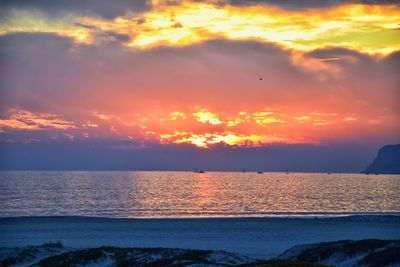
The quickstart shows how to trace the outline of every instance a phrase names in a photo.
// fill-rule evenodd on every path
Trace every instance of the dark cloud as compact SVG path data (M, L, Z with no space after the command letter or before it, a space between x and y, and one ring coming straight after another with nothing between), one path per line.
M104 31L98 28L97 26L93 25L89 25L82 23L77 22L73 24L75 25L84 28L88 29L93 30L93 35L96 40L95 43L102 42L106 42L123 43L127 42L132 39L130 35L118 33L114 31Z
M176 28L181 28L184 26L179 22L175 22L177 23L174 23L173 27Z
M146 0L120 0L116 1L102 0L70 0L66 1L40 0L0 0L0 15L5 16L10 9L36 9L41 11L49 16L57 17L63 14L74 12L73 13L84 15L97 15L107 19L111 19L125 14L128 12L139 13L144 11L149 8Z
M75 23L74 24L74 25L80 27L93 30L97 30L98 28L97 26L93 25L89 25L82 23L77 22Z
M55 91L63 81L62 77L66 61L69 61L66 55L73 45L72 41L68 38L61 38L53 34L39 33L13 33L0 37L0 93L1 97L0 102L0 106L2 111L13 106L22 105L31 110L36 111L38 106L44 101L44 96L38 93L37 89L43 84L50 83L43 90L48 92ZM24 46L21 42L27 42ZM59 62L58 66L55 62Z
M277 46L247 41L236 41L216 40L185 47L162 47L141 51L113 45L109 46L106 41L95 46L77 46L68 39L49 34L18 33L0 37L0 70L1 102L3 109L16 106L33 111L50 108L65 112L72 106L77 109L129 111L145 103L162 103L166 106L179 104L182 108L195 104L226 110L239 107L248 108L255 106L279 107L290 103L292 109L304 109L304 102L318 109L331 109L333 113L339 106L350 111L356 107L350 100L363 102L374 100L375 104L371 111L380 109L384 106L393 107L393 98L398 87L394 86L400 80L393 70L396 63L396 54L391 55L388 59L377 60L367 55L345 49L322 49L309 53L306 57L318 59L341 70L339 79L326 73L326 78L321 80L319 76L296 65L291 61L290 54ZM129 41L128 37L111 32L98 32L98 38L118 43ZM352 86L350 91L346 85Z
M230 102L247 95L248 100L262 97L278 87L284 86L289 88L291 81L285 78L288 75L299 82L313 78L303 74L292 65L287 54L275 46L249 42L233 42L217 40L182 48L162 47L155 49L142 51L130 50L122 47L92 46L76 46L68 39L49 34L27 34L22 33L6 35L0 38L1 67L5 71L1 73L3 92L7 96L1 100L8 106L15 104L32 111L32 105L51 105L61 107L70 105L95 108L91 105L104 104L105 99L109 99L109 94L123 97L120 102L109 103L110 106L117 105L131 109L137 100L163 99L167 102L175 101L207 103L211 101L218 105L217 97L223 97ZM78 94L99 101L83 104L84 98L77 98ZM262 86L257 80L261 74L269 86ZM111 33L98 33L102 35L116 37ZM247 93L249 86L253 87L251 95ZM268 98L273 99L278 96L270 94ZM127 40L122 36L116 36L120 40ZM129 104L124 101L132 99ZM180 99L175 99L178 94Z
M98 42L119 43L117 44L125 43L131 40L131 36L130 36L126 34L121 34L116 32L110 31L97 31L94 33L94 37Z
M343 64L348 63L361 62L366 63L370 62L374 63L378 61L368 55L364 54L357 51L344 48L323 48L321 49L317 49L312 51L305 54L306 57L311 58L316 58L321 60L325 62L339 63L339 62Z
M137 20L137 24L142 24L146 22L146 19L144 18L140 18L138 19Z
M217 145L210 149L198 149L189 145L170 145L148 144L145 149L137 147L137 143L131 140L129 145L125 141L113 140L93 140L89 141L68 141L34 142L26 144L0 142L0 170L122 170L192 170L196 169L240 171L244 169L251 171L263 170L268 171L324 172L358 172L364 169L374 157L380 144L371 144L320 146L306 144L300 145L269 145L257 148L239 148Z
M328 48L326 49L318 49L311 52L305 56L322 60L327 64L339 67L342 71L343 78L336 81L336 86L340 88L345 88L345 90L354 95L358 95L358 101L368 105L370 109L374 109L378 107L381 111L387 110L380 116L390 116L396 120L400 119L400 87L400 77L395 73L400 67L399 58L400 52L390 54L382 59L375 58L365 54L352 50L341 48ZM399 134L399 130L395 130Z
M302 1L296 0L228 0L228 4L239 6L244 6L256 4L269 4L279 6L290 9L295 9L318 8L325 8L345 4L368 4L366 5L373 4L381 5L390 4L399 4L399 0L300 0Z
M389 66L392 71L397 72L400 68L400 51L392 53L389 55L384 59L383 58L383 62ZM400 84L399 84L398 88L400 88Z
M34 112L62 114L62 118L69 121L85 120L89 117L88 113L94 110L115 115L138 112L151 113L153 109L172 106L179 110L195 104L216 110L231 111L288 107L292 110L306 110L363 114L366 118L384 117L397 122L398 112L399 78L394 68L398 65L399 53L394 53L381 60L348 49L321 49L309 53L306 58L320 60L341 70L339 77L331 76L322 79L314 73L303 69L292 62L290 53L274 45L248 41L214 40L199 44L183 47L161 47L145 50L136 50L104 42L97 45L77 45L69 39L50 34L28 33L17 33L0 36L0 113L4 114L9 108L18 107ZM374 136L374 147L350 145L346 146L284 146L261 148L242 148L238 149L218 146L210 150L199 150L189 146L146 144L146 149L121 149L121 147L138 147L137 143L114 140L65 141L62 131L17 132L13 131L2 133L0 152L2 169L149 169L184 169L201 168L219 170L253 169L307 171L357 171L363 169L378 148L390 140L380 132L396 134L392 128L381 125L361 129ZM361 133L354 130L354 143L368 143ZM101 33L120 42L128 40L123 36L115 36L113 32ZM21 140L33 139L28 145L21 142L7 143L3 140L15 140L19 135ZM47 139L56 138L64 141L42 142Z

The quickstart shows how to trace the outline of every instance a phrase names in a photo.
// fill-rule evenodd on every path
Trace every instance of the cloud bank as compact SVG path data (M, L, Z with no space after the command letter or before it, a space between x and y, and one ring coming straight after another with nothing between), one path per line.
M383 144L400 141L399 79L397 72L400 66L398 23L399 7L395 2L347 1L309 1L272 1L241 1L212 2L197 1L153 2L120 1L110 9L107 3L75 2L40 2L1 1L5 13L0 31L0 139L5 166L30 166L27 159L45 148L49 149L48 155L68 146L89 149L95 144L106 154L116 153L136 168L168 168L162 164L138 159L151 152L175 155L170 161L178 161L185 152L195 156L185 165L192 168L196 158L211 168L218 169L208 161L221 154L220 167L231 169L247 157L255 162L252 168L261 168L264 156L271 152L282 162L269 165L271 170L282 170L284 165L293 170L313 169L287 165L279 154L302 146L303 154L307 150L314 161L321 155L312 151L324 151L333 157L326 157L326 162L346 150L357 159L347 170L362 168L368 154ZM359 151L334 149L337 144L349 144L353 147L364 148ZM66 156L57 166L67 167L73 156ZM331 169L338 169L340 160L331 160ZM24 146L33 152L23 156ZM321 168L330 168L328 163L320 163ZM263 149L275 144L277 149ZM132 164L134 158L141 164ZM114 167L121 166L114 160Z

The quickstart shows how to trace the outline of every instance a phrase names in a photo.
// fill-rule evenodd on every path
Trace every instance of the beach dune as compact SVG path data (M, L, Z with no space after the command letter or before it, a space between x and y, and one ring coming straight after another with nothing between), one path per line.
M80 248L96 247L105 245L123 247L157 247L212 250L223 250L260 259L265 259L277 256L292 246L303 244L341 240L382 239L400 239L400 217L392 216L354 216L339 218L208 218L186 219L122 219L79 217L34 217L0 218L0 247L14 247L32 245L38 245L48 242L60 241L64 245L69 247Z

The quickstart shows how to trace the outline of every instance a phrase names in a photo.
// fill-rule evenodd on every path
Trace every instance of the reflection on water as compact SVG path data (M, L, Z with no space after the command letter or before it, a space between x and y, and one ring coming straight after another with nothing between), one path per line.
M266 173L262 174L246 173L212 172L202 174L189 172L0 172L0 216L38 216L71 215L116 217L152 217L257 216L332 215L383 213L400 213L400 176L392 175L337 174L309 173Z

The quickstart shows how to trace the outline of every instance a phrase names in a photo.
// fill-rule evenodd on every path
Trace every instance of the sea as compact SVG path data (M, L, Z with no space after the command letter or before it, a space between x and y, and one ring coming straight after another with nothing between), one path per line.
M190 171L185 172L161 171L1 171L0 176L0 217L39 216L79 216L125 218L182 218L225 217L327 217L361 215L400 215L400 175L370 175L354 173L295 173L273 172L269 173L241 172L213 172L197 173Z

